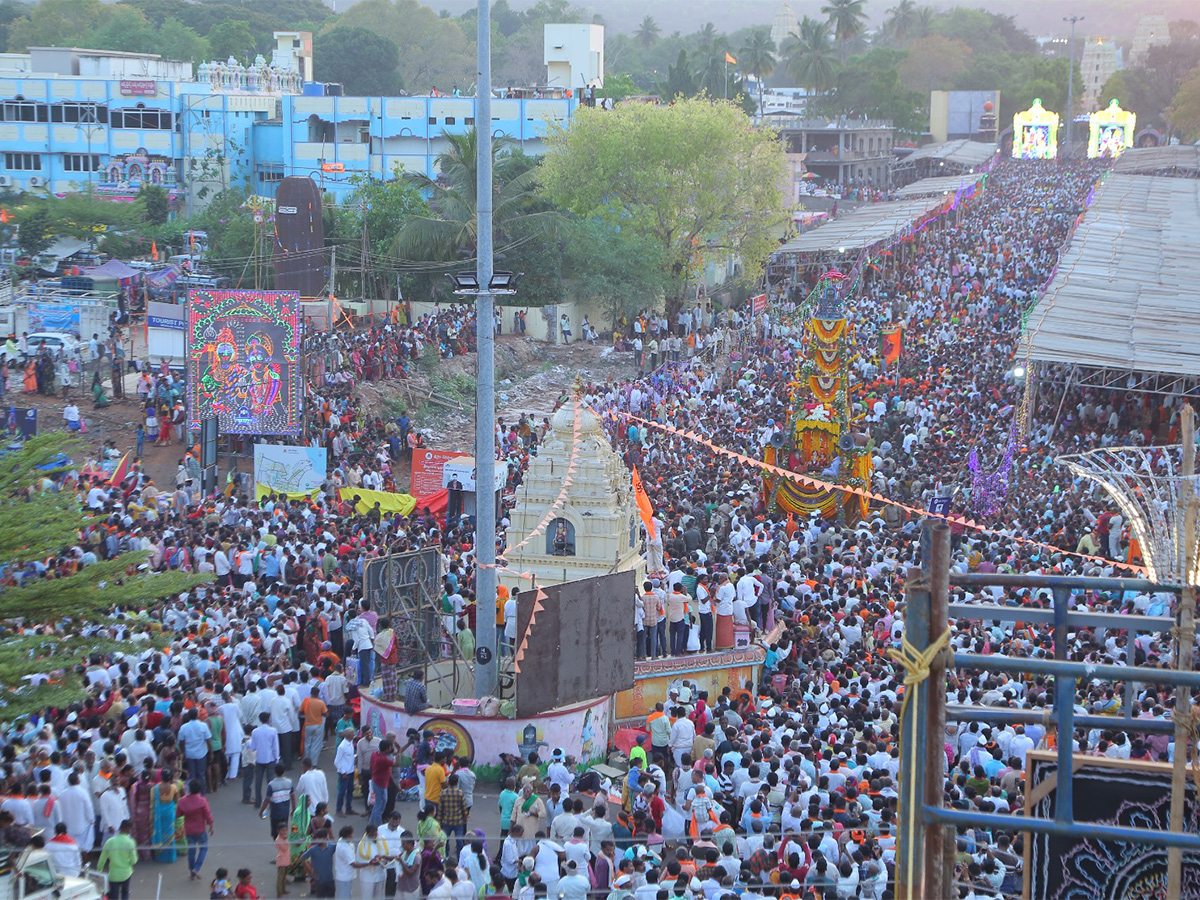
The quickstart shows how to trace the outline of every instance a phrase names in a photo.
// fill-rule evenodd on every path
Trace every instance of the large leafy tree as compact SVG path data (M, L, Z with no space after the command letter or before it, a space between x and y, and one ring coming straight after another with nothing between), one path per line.
M832 51L829 25L825 22L805 16L800 23L798 35L788 36L781 51L787 60L786 70L803 87L815 93L822 93L834 86L839 65Z
M590 219L574 224L569 233L566 256L566 268L569 292L578 299L599 301L608 315L607 324L613 324L623 315L631 314L655 302L665 289L663 247L651 237L628 229L621 229L598 219ZM605 323L593 323L602 328Z
M612 111L582 109L567 128L552 129L541 170L543 193L550 202L579 217L591 218L651 240L661 251L663 277L668 281L667 308L670 315L679 309L688 286L705 260L730 255L739 258L744 279L753 280L761 273L787 215L782 187L788 180L782 146L773 132L755 128L747 116L731 104L702 98L677 100L673 105L660 107L624 103Z
M319 81L341 83L345 94L351 96L395 96L404 87L397 71L400 55L397 45L389 38L367 28L355 26L337 26L318 35L314 41L315 76Z
M225 60L232 57L244 64L250 62L255 54L256 42L248 22L244 20L230 20L216 25L209 31L207 36L213 57L218 60Z
M1182 137L1188 140L1200 139L1200 66L1197 66L1183 81L1167 110L1167 118L1172 128Z
M447 92L456 84L466 87L474 81L475 63L473 45L460 23L450 18L441 18L431 9L416 0L362 0L349 8L332 27L361 27L390 40L398 47L403 47L398 69L403 84L411 93L427 93L433 86Z
M181 573L137 574L148 553L127 553L110 560L98 561L62 578L29 578L19 585L7 579L0 592L0 718L7 720L45 706L67 704L84 696L84 681L74 671L91 653L130 648L125 644L97 636L96 630L112 624L115 609L133 613L212 578ZM67 445L62 433L39 436L0 457L0 560L13 573L59 556L78 541L82 518L77 494L41 490L42 474L51 472ZM23 679L33 673L50 673L51 681L31 690Z

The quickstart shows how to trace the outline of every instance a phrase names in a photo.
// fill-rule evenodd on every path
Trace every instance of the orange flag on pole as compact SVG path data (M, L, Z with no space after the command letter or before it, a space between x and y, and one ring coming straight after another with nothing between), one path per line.
M156 241L152 239L151 255L152 259L156 261L160 258L157 250Z
M653 518L653 511L651 503L645 490L638 469L634 466L632 472L632 480L636 503L643 522L651 541L656 539L656 529Z
M736 66L737 61L729 52L725 52L725 60L727 64L735 64Z

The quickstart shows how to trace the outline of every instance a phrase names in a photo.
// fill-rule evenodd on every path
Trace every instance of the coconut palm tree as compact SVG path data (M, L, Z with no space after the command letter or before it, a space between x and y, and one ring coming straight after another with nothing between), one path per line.
M714 45L717 39L717 33L713 23L709 22L697 32L696 41L698 53L707 54Z
M650 15L646 15L635 33L635 37L637 41L643 48L648 49L658 41L660 34L660 29L656 22Z
M791 36L785 41L782 54L786 60L786 70L803 87L815 93L823 93L832 88L836 80L837 62L833 55L829 23L805 16L799 25L799 36Z
M833 27L834 35L840 49L840 59L844 62L847 42L861 34L866 18L864 8L865 0L829 0L829 3L821 8L821 12L828 16L829 24Z
M885 32L897 40L904 40L909 36L917 16L918 8L914 0L899 0L896 6L887 10L888 18L884 25Z
M435 166L440 174L435 180L422 173L407 172L402 176L428 197L431 215L413 217L402 227L392 244L391 255L403 260L452 262L474 256L477 244L476 218L477 208L476 175L477 131L473 128L462 134L442 133L448 147L436 157ZM500 247L517 233L528 234L535 229L550 234L558 224L558 215L538 200L535 162L520 152L514 152L515 142L509 138L495 138L493 142L493 173L494 177L493 228L496 245Z
M768 28L759 28L754 30L742 46L738 56L743 70L755 74L758 85L758 113L762 113L763 80L773 72L776 64L775 53L777 49Z

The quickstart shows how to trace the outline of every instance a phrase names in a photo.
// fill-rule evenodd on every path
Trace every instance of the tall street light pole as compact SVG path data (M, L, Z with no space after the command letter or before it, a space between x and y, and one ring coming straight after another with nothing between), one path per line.
M476 271L478 286L476 313L477 348L475 456L476 466L476 636L475 687L477 699L495 694L497 680L496 639L497 594L496 549L496 514L494 493L495 445L494 344L492 280L493 274L493 209L490 17L489 0L478 0L476 120L477 144L477 250Z
M1083 16L1062 17L1064 22L1069 22L1071 26L1069 45L1069 64L1065 143L1065 156L1069 160L1071 156L1072 144L1073 116L1073 82L1075 35L1075 27L1078 22L1084 20Z

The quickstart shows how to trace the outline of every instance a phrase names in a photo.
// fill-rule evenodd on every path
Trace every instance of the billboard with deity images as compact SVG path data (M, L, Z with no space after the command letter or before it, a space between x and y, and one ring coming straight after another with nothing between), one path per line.
M220 433L300 436L302 428L302 374L299 362L299 298L295 292L193 290L189 292L187 332L187 400L189 425L198 430L200 421L211 416L218 419Z

